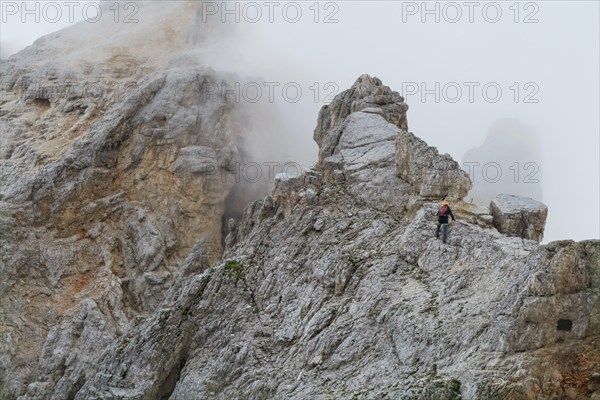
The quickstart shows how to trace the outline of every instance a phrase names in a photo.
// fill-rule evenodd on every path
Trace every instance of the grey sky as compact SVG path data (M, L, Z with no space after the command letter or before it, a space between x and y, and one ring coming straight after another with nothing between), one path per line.
M318 110L331 87L324 86L331 81L340 91L348 88L361 73L378 76L387 85L404 94L410 107L408 115L410 129L418 136L460 161L466 150L482 144L490 127L499 119L510 118L534 128L541 144L543 201L550 208L544 241L572 238L577 240L600 237L600 205L599 36L599 3L595 1L475 2L471 9L460 1L452 4L428 2L429 11L438 7L440 22L435 22L435 14L422 15L422 2L401 2L352 1L348 2L320 2L317 24L313 2L301 3L302 16L297 23L286 22L281 7L275 9L273 24L268 21L268 9L263 2L257 2L263 14L262 19L255 23L245 22L242 14L238 28L241 33L232 52L237 59L215 61L215 69L225 69L282 83L300 81L304 96L298 103L289 103L276 95L276 103L288 121L293 138L288 149L290 156L306 164L316 159L316 148L311 138ZM15 51L29 44L38 37L68 25L66 16L57 23L35 22L31 16L25 24L8 15L1 28L2 53ZM310 87L315 82L320 89L319 101L315 102ZM421 84L433 92L422 99ZM493 102L496 88L503 90L497 102ZM322 23L327 14L338 23ZM463 16L452 24L458 9ZM469 98L469 87L474 88L472 102ZM488 99L481 90L487 83ZM498 7L502 14L494 24ZM220 10L209 18L221 18ZM463 91L457 98L456 87ZM74 16L82 20L81 11ZM474 21L469 23L469 10ZM482 164L495 160L481 160ZM440 86L436 94L436 81Z

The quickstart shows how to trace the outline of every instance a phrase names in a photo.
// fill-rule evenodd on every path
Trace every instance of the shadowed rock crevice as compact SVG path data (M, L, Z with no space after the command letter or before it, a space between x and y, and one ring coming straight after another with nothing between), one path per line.
M557 323L557 330L560 331L565 331L570 332L572 329L572 321L568 319L559 319Z
M183 359L167 374L165 381L161 385L158 390L158 399L163 400L169 400L172 394L175 389L176 385L180 378L181 372L185 366L185 359Z

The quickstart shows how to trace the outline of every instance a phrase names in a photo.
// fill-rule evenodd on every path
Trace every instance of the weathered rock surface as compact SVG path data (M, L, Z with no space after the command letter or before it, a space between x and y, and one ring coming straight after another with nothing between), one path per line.
M516 236L541 242L543 238L544 229L548 211L548 208L542 203L532 199L524 197L506 194L499 194L491 201L490 206L491 212L493 216L493 225L502 233L512 236Z
M231 223L223 262L212 269L180 276L155 313L135 326L106 352L84 382L75 399L193 398L362 399L549 399L554 398L587 399L600 389L593 375L600 366L600 296L599 241L538 243L505 235L490 226L488 210L459 202L454 205L457 214L474 220L459 221L451 230L447 245L433 238L438 203L425 201L397 176L387 184L398 187L382 188L376 176L389 168L395 171L394 155L385 151L400 132L382 118L362 110L350 114L340 123L340 138L321 167L297 177L279 176L272 196L248 205L239 224ZM400 203L413 196L412 207L405 204L378 208L394 189L403 192ZM197 247L181 267L182 271L199 270L194 260L203 258ZM327 169L330 157L334 157L344 179L335 181ZM361 190L369 192L369 199L357 195ZM375 152L377 163L364 156Z
M570 270L578 276L598 276L598 242L557 243L544 247L529 241L524 249L521 240L468 224L459 224L450 235L449 246L431 238L435 203L423 208L406 225L387 213L364 208L342 189L325 186L316 200L299 199L288 218L279 213L279 202L261 201L250 205L237 231L239 241L225 255L227 262L178 283L155 314L134 328L107 352L75 398L187 398L349 398L452 399L460 392L466 399L516 399L559 398L569 391L569 398L588 398L592 372L598 367L599 320L592 316L598 306L598 281L574 280ZM571 330L556 330L560 319L571 321ZM581 376L583 385L570 379Z
M215 87L228 88L218 73L191 63L180 47L147 64L141 57L121 63L111 72L121 77L140 74L144 79L119 102L102 99L91 105L82 97L19 97L34 82L65 73L58 53L56 73L44 62L54 47L50 38L25 51L30 64L12 58L7 100L2 105L3 136L2 163L13 167L3 179L0 203L1 285L0 398L25 400L46 399L353 399L586 399L599 396L600 341L600 241L557 241L541 247L536 241L507 235L493 228L489 209L455 201L452 206L458 218L445 245L433 238L438 198L461 200L471 183L453 160L407 132L406 107L401 96L366 74L320 112L314 138L319 146L319 164L299 176L278 175L271 195L247 205L240 221L229 221L224 254L220 259L222 222L232 182L223 179L245 151L239 147L235 107ZM204 40L194 24L191 28L166 32L190 44ZM184 13L178 21L183 26L195 16ZM86 74L76 63L70 73Z
M411 192L411 187L396 176L394 139L400 134L400 130L394 125L388 122L381 115L360 111L349 115L335 131L340 132L339 140L330 156L323 158L321 165L325 179L345 185L356 196L372 206L382 208L396 208Z
M460 169L460 165L447 154L440 155L435 147L428 146L425 142L408 132L402 132L396 139L396 162L398 175L403 179L411 184L420 197L431 199L462 200L471 189L472 185L467 173Z
M2 187L5 208L16 219L8 227L17 238L5 243L3 272L8 280L4 308L13 311L4 323L18 336L18 304L22 302L23 312L29 315L32 326L44 332L72 307L81 308L96 293L90 288L97 287L99 299L114 295L115 284L123 292L116 296L119 307L125 307L128 318L154 309L173 280L173 269L178 259L185 257L198 239L203 238L212 250L206 254L212 263L220 257L222 215L225 211L225 201L234 181L223 180L224 171L232 170L239 160L236 147L226 119L232 108L231 104L223 103L221 93L210 95L203 89L207 84L219 82L213 71L189 69L151 75L138 91L112 107L62 159L50 164L37 174ZM105 325L117 324L118 312L105 311ZM10 160L27 159L32 149L16 158L14 153ZM19 381L8 371L7 383ZM57 343L46 341L44 351ZM32 345L25 339L17 348Z
M319 146L319 161L318 168L323 170L326 179L339 182L347 180L358 194L366 198L381 198L364 191L374 187L371 180L379 179L381 184L378 189L394 188L399 190L389 193L382 203L390 204L412 191L425 200L442 199L461 200L465 197L472 185L467 173L447 154L440 155L436 148L428 146L425 142L408 132L406 113L408 107L400 95L381 83L379 79L364 75L357 79L352 88L337 95L330 105L322 107L313 137ZM410 185L401 185L394 174ZM390 170L389 166L395 166L395 171ZM366 181L367 185L361 185L360 181ZM377 173L373 174L373 168L377 168Z
M96 25L82 23L43 38L8 60L2 60L0 110L0 179L0 399L14 399L23 394L35 398L72 398L83 382L88 371L108 345L123 334L131 321L154 310L174 281L178 264L188 256L198 241L203 240L204 269L221 258L223 222L235 183L236 169L243 160L240 140L260 141L249 133L249 119L225 92L231 88L225 78L210 68L199 66L198 57L189 55L213 27L198 23L200 3L180 2L164 9L164 4L145 3L140 6L140 23L116 26L106 19ZM257 198L237 191L244 202Z
M313 137L319 148L319 161L326 157L332 155L339 141L342 132L343 122L349 115L357 111L373 112L380 115L387 121L395 125L402 130L407 130L408 126L406 114L408 106L398 92L393 91L387 86L383 85L380 79L365 74L358 78L351 88L337 95L330 104L323 107L320 111Z

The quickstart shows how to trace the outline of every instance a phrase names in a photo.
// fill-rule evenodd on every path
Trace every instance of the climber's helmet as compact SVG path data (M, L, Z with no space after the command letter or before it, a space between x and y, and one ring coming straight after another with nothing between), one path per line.
M444 205L448 206L449 204L449 202L448 201L444 201L443 204Z

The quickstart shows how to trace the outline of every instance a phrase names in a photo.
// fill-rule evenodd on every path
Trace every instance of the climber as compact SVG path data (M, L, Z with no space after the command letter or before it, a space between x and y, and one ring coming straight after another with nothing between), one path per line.
M447 238L448 228L448 217L450 216L454 222L455 218L449 206L449 201L444 201L442 206L438 210L438 219L436 231L436 238L439 238L440 230L440 226L442 229L442 240L444 244Z

